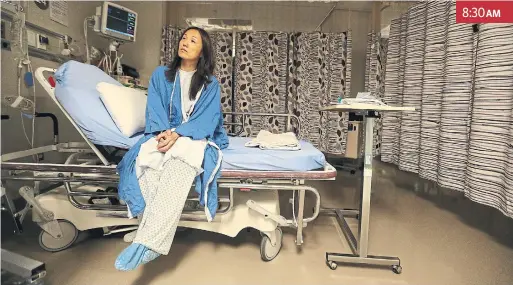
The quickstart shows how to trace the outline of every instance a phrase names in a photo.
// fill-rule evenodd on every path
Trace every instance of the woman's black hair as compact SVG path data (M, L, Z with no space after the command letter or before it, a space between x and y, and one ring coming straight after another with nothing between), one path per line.
M215 64L211 40L209 34L203 29L196 27L189 27L184 30L179 39L180 41L187 31L193 29L197 30L200 34L202 39L202 49L199 60L197 64L197 69L192 78L191 82L190 93L189 97L192 100L196 99L196 95L203 85L205 88L207 84L211 82L209 77L213 75ZM167 78L170 82L174 81L176 73L180 67L182 60L178 54L179 48L177 46L173 61L168 65L169 69L166 73Z

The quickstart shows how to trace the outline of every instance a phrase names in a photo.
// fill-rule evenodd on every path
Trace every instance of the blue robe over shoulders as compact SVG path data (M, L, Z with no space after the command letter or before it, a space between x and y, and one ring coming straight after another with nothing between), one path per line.
M229 141L223 125L219 83L215 77L210 78L211 82L203 89L201 94L188 121L184 123L182 118L180 82L178 72L175 84L167 79L165 74L169 67L160 66L155 69L149 83L146 114L146 126L144 134L138 142L131 147L117 167L120 177L118 189L120 198L128 205L130 216L135 217L140 215L145 208L145 204L136 174L136 161L141 145L163 131L176 128L175 132L182 136L189 137L195 140L207 139L210 143L206 146L203 164L203 172L195 178L195 189L199 196L200 205L205 206L205 213L210 222L214 217L218 207L217 186L217 179L220 175L220 170L222 155L221 150L228 147Z

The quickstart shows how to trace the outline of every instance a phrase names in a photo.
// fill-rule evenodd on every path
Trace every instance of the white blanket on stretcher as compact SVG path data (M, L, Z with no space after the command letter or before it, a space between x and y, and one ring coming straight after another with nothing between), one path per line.
M245 144L246 147L259 147L260 149L279 150L300 150L301 146L299 141L296 137L294 133L290 132L278 134L274 134L270 132L265 130L261 130L258 134L256 138L254 138L250 141Z

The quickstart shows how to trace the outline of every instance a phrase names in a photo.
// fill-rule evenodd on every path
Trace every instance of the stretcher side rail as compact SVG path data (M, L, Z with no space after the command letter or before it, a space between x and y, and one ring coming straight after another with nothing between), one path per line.
M62 164L30 163L24 163L6 162L1 165L2 170L8 171L8 175L3 175L2 180L33 181L41 181L63 183L69 188L69 194L71 197L78 196L92 196L100 198L117 198L117 195L113 193L89 193L79 192L71 190L70 183L93 183L97 184L106 183L110 183L115 184L119 182L119 177L114 167L108 166L72 165ZM258 186L243 187L244 184L251 185L278 185L281 187L288 185L296 186L304 184L304 180L334 180L336 176L336 169L328 164L323 171L247 171L223 170L221 176L218 181L220 187L228 183L235 188L254 188ZM189 200L197 200L197 198L190 198Z
M70 164L40 163L5 162L4 162L1 165L1 169L15 172L20 171L51 172L67 173L90 174L117 175L117 170L115 166L92 165ZM221 170L221 178L242 178L240 179L255 178L284 179L301 179L314 180L319 179L323 180L328 179L332 179L336 173L336 169L328 163L323 170L303 171L270 171L248 170Z
M228 126L232 126L231 131L232 132L228 132L228 135L233 136L241 136L244 132L244 127L251 116L252 117L266 117L285 118L285 131L294 131L299 139L301 132L301 124L299 118L295 115L287 113L263 113L241 112L223 112L226 118L231 116L232 122L224 121L224 125ZM293 121L295 121L296 127L292 128ZM234 130L238 127L239 129L238 131ZM250 135L249 133L245 135Z

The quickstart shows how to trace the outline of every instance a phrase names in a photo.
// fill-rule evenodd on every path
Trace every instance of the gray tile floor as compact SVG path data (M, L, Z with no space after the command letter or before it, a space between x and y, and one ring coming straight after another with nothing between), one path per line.
M329 270L324 261L326 251L349 253L349 248L332 217L322 216L308 226L305 232L305 245L299 249L295 246L293 232L285 229L283 250L276 259L268 263L262 262L259 253L260 235L255 231L243 231L234 239L215 234L193 230L178 234L169 256L162 257L133 272L117 272L113 265L118 253L127 246L120 235L105 237L84 237L73 247L60 253L48 253L39 248L37 241L38 230L28 220L25 224L27 231L23 236L13 236L7 220L3 213L2 226L2 247L45 262L48 273L45 284L56 285L66 284L81 285L121 284L125 285L146 284L384 284L486 285L490 284L513 285L513 220L504 216L495 210L469 201L456 192L427 187L419 183L415 175L401 172L392 166L376 162L372 197L370 243L369 254L399 256L404 272L398 276L388 269L370 268L340 265L336 271ZM315 183L321 193L324 207L356 207L359 198L358 181L355 176L339 172L338 181ZM286 213L289 209L286 204L281 210Z

